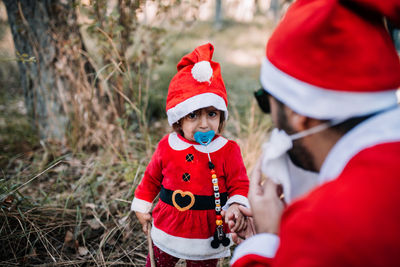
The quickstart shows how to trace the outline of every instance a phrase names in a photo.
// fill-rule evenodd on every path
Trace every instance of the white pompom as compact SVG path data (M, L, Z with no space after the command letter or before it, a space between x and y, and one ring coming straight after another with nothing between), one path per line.
M200 61L194 65L191 71L193 78L199 82L210 82L213 72L213 70L211 66L209 61Z

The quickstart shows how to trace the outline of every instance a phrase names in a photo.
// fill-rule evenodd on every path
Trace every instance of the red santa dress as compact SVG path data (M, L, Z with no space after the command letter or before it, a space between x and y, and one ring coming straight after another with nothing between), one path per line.
M153 219L153 225L151 235L154 244L163 251L178 258L193 260L203 260L230 256L229 246L225 247L221 244L216 250L210 246L216 227L216 218L214 193L209 166L208 152L215 169L218 179L221 206L227 207L232 203L237 203L248 206L247 196L249 183L239 146L235 142L217 135L208 146L203 146L187 140L176 133L172 133L162 138L146 170L143 178L135 192L135 197L132 203L132 210L142 212L150 212L153 201L160 192L160 198L152 213ZM228 232L227 226L224 231Z

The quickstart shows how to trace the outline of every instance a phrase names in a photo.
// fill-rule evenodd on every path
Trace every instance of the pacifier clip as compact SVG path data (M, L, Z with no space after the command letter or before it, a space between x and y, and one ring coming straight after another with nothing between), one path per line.
M214 169L215 167L213 163L211 161L209 153L208 152L209 161L208 165L211 173L212 182L213 186L215 200L216 222L216 229L211 243L211 247L217 249L221 243L225 247L230 244L230 239L226 237L226 235L224 231L223 230L223 222L221 212L221 203L218 183L218 179L216 173Z
M215 201L216 223L216 229L214 233L213 238L211 245L212 248L217 249L221 243L225 247L230 244L230 239L226 237L226 235L223 229L223 222L221 212L221 202L220 195L219 191L218 178L216 174L215 167L211 160L210 154L207 151L208 159L209 159L208 166L210 170L211 174L211 179L213 186L214 195ZM207 132L196 132L194 135L195 140L200 144L206 146L210 143L215 134L215 131L209 131Z

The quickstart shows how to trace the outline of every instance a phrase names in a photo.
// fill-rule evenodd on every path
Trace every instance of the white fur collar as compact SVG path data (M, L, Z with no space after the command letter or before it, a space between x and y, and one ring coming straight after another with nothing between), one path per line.
M338 141L329 153L321 169L319 177L319 182L322 183L335 179L342 171L347 164L349 160L362 150L366 148L374 146L378 144L390 142L400 142L400 108L395 109L379 114L363 122L345 135Z
M169 144L172 149L180 151L180 150L184 150L192 146L197 150L203 153L211 153L217 151L223 147L228 141L227 139L221 136L218 137L212 141L211 142L211 143L206 146L201 145L197 145L186 142L178 137L177 133L173 133L169 134L168 141Z

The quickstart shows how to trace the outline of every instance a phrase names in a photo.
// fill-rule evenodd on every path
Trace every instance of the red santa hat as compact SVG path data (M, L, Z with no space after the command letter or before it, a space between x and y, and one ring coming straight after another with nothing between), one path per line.
M396 105L396 90L400 85L400 61L391 39L385 27L383 17L387 18L394 26L400 26L400 0L343 0L297 0L292 5L268 41L266 52L266 59L261 69L261 82L266 91L300 114L319 119L344 119L373 113Z
M211 61L214 49L213 45L209 43L198 47L192 52L184 56L177 65L178 72L172 79L169 86L166 105L166 110L169 124L171 125L188 114L196 110L210 106L212 106L224 112L226 120L228 116L227 103L228 105L226 89L222 77L219 63Z

